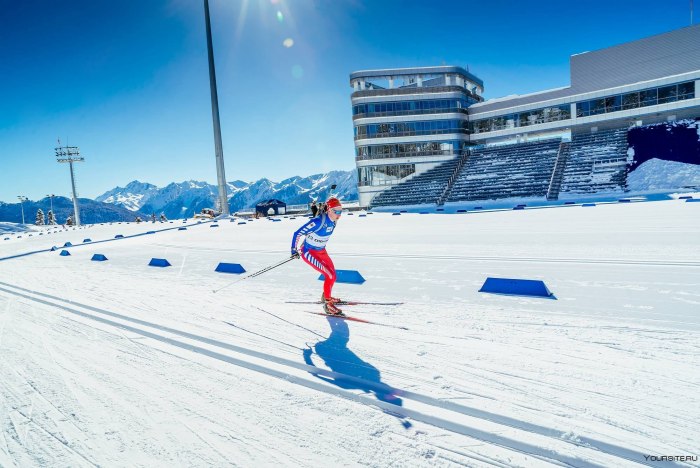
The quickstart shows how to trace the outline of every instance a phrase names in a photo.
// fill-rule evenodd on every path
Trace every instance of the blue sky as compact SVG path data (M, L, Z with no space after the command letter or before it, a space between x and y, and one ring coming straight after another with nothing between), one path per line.
M227 180L255 180L265 177L278 181L291 176L354 168L349 73L362 69L450 64L467 67L484 81L487 99L569 85L568 61L571 54L598 49L689 25L689 0L675 0L487 1L339 0L210 0L223 142ZM173 181L194 180L216 181L202 0L0 0L0 201L15 202L18 194L37 200L48 193L68 196L71 187L67 167L54 162L55 142L79 146L87 161L76 166L79 196L92 197L136 179L161 186Z

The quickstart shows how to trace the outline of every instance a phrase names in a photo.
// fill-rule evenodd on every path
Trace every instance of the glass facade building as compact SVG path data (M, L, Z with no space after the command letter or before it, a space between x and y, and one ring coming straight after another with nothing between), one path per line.
M462 156L469 145L470 130L468 108L472 105L482 101L483 84L481 80L461 67L442 66L421 68L376 70L355 73L351 74L353 124L360 197L360 203L366 205L375 194L444 162Z
M700 24L594 51L571 55L570 60L570 86L485 101L482 97L484 89L483 81L462 67L448 66L360 71L350 75L356 165L358 172L360 204L366 207L377 194L445 162L468 155L469 148L559 138L567 141L574 135L682 119L700 118L700 100L698 94L700 83Z

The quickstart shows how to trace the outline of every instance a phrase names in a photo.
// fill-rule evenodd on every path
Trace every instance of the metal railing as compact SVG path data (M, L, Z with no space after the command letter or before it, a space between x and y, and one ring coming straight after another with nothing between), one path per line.
M484 100L482 97L475 94L463 87L454 85L448 86L420 87L387 89L365 90L356 91L351 94L351 98L355 98L373 96L390 96L416 94L455 92L460 92L480 102Z

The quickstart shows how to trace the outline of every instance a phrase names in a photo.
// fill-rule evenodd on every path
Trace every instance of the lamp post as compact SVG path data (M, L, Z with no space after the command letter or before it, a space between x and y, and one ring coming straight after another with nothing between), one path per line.
M23 208L23 202L28 200L28 198L24 196L18 196L17 198L19 199L21 207L22 221L23 226L25 224L25 220Z
M219 115L218 98L212 40L209 10L209 0L204 0L205 20L207 41L210 85L215 144L215 154L216 162L219 197L222 215L227 216L230 214L227 196L227 186L226 182L224 164Z
M50 198L50 209L53 214L53 197L56 195L52 194L47 194L46 197ZM55 216L55 213L54 214Z
M80 156L79 148L66 146L64 147L59 146L55 148L57 162L62 163L69 163L71 179L74 210L74 226L80 226L80 216L77 196L73 163L76 162L80 162L84 161L84 157Z

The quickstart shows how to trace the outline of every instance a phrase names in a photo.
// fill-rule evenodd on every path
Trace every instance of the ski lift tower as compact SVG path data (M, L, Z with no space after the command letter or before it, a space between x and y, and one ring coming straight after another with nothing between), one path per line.
M78 147L63 146L65 147L60 146L55 148L57 162L62 163L68 163L70 168L72 191L74 210L74 226L80 226L80 221L78 201L77 197L73 162L84 162L84 157L80 156L79 149Z

